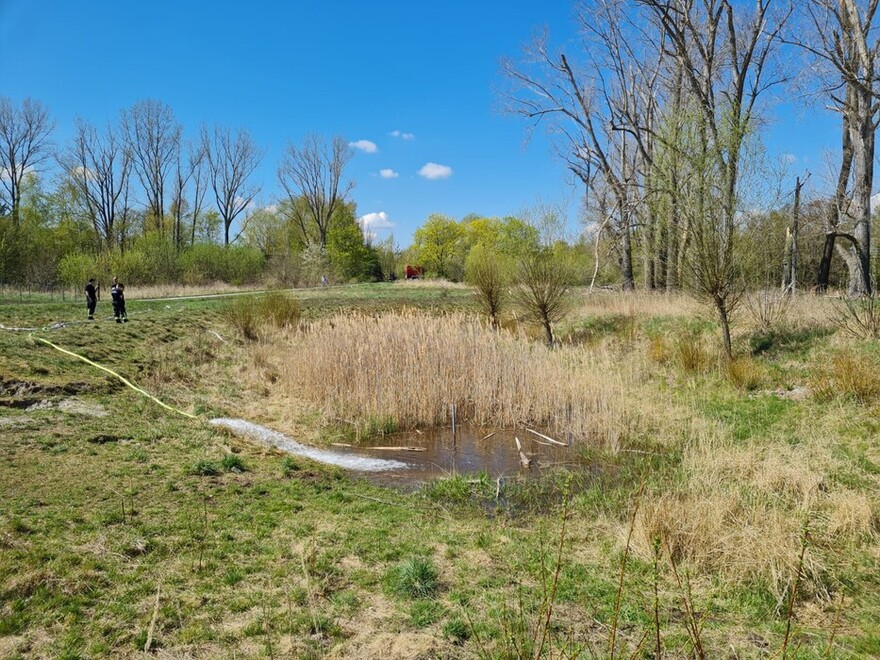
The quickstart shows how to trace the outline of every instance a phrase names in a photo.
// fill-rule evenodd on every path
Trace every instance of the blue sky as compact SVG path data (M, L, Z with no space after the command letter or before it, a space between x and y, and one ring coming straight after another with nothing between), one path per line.
M413 231L434 211L460 218L469 212L506 216L538 202L567 202L572 220L576 215L578 193L539 131L527 146L525 121L499 112L500 57L516 57L535 30L547 26L556 44L572 38L571 3L565 0L543 3L528 0L427 3L294 0L290 2L107 1L0 0L0 93L16 100L29 96L46 103L57 123L56 142L66 142L77 114L100 126L139 99L156 98L168 103L191 136L203 122L248 128L267 153L256 176L264 186L259 201L272 204L278 192L274 171L284 146L308 133L341 134L351 141L368 140L376 145L376 153L358 151L347 172L357 182L353 194L360 215L384 213L389 227L378 231L381 238L392 232L400 245L408 245ZM821 175L823 148L834 149L838 138L837 119L828 113L806 111L802 106L780 103L765 142L772 154L789 154L791 175L809 169ZM428 162L452 169L448 178L427 179L418 173ZM379 172L392 169L398 176L384 179ZM412 140L391 133L412 134Z

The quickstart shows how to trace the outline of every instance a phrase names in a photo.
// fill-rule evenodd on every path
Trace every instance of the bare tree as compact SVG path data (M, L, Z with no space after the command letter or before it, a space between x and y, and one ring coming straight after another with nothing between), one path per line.
M283 205L291 220L300 230L307 246L316 241L322 249L326 247L327 237L336 209L345 203L347 196L354 186L353 181L343 182L343 171L354 154L345 139L337 135L329 143L322 136L308 135L301 146L288 145L277 171L278 180L290 203Z
M246 130L241 129L234 135L229 128L214 127L212 134L203 128L202 133L202 144L209 168L209 175L217 206L224 225L225 246L230 244L230 229L233 222L251 203L262 188L249 182L251 176L262 160L264 153ZM241 229L236 237L241 235Z
M520 259L516 280L517 284L512 291L512 297L528 318L540 324L544 331L546 344L552 347L555 342L553 326L564 318L569 310L570 273L551 251L545 249L541 252L527 255Z
M653 229L651 209L646 203L653 149L653 128L658 107L658 81L662 61L659 35L647 35L647 30L630 19L631 6L621 0L598 0L579 4L578 19L584 41L582 50L586 61L579 65L563 52L551 53L544 34L527 49L525 65L518 66L508 62L503 64L504 71L516 88L509 94L510 110L538 123L544 120L550 121L550 132L559 137L557 147L569 170L590 189L595 188L598 177L613 194L614 231L624 289L634 289L632 234L639 224L647 223L649 240ZM646 259L646 282L651 283L654 269L651 257Z
M46 108L38 101L27 98L17 108L9 98L0 96L0 181L3 193L2 204L10 212L13 224L17 226L20 220L20 206L22 194L22 184L26 174L37 169L51 157L51 146L50 139L54 126Z
M195 231L201 212L207 187L207 178L205 170L206 154L201 140L188 144L184 154L184 149L178 150L172 181L171 207L173 218L173 241L176 249L180 250L185 244L187 239L184 234L186 216L190 216L189 235L190 245L194 244Z
M209 174L204 150L199 143L190 145L189 158L189 167L192 173L191 177L192 183L192 206L190 214L190 246L195 245L196 235L202 213L205 195L209 184Z
M92 221L98 240L108 248L112 248L116 242L116 221L122 205L120 199L127 189L131 168L131 160L114 128L109 124L101 136L94 126L77 118L72 144L59 157L59 161L78 191Z
M876 132L880 117L880 31L875 23L879 0L808 0L802 3L805 20L809 29L805 38L799 35L791 39L813 58L814 68L820 72L820 83L832 100L833 108L841 114L843 121L842 160L834 206L828 224L825 254L821 267L818 285L820 289L826 288L832 249L836 238L845 239L848 247L837 246L847 265L849 272L848 294L861 296L872 294L870 262L871 242L871 217L870 198L872 190ZM845 231L844 219L852 222L852 232ZM847 194L848 180L853 187Z
M148 99L135 103L132 107L121 114L123 131L134 169L143 187L146 197L146 206L148 221L152 224L146 228L164 232L166 183L178 156L182 130L169 106L157 100Z
M737 226L738 198L746 139L756 120L756 102L768 89L784 81L784 76L773 66L772 57L780 40L780 32L791 11L775 18L769 11L772 0L756 0L750 15L727 0L638 0L658 22L665 35L669 52L678 61L686 89L698 114L699 148L691 156L693 171L712 176L701 180L692 219L693 246L688 261L695 292L714 306L718 314L727 356L731 357L730 317L742 295L742 277L740 272L739 235Z

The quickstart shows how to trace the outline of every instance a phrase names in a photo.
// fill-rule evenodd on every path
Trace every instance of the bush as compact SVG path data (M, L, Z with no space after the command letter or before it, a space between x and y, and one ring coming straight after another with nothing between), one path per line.
M837 310L832 320L840 331L856 339L868 339L875 340L880 339L880 304L877 297L872 295L862 298L854 298L844 297L837 306Z
M220 470L216 462L205 459L202 459L193 464L190 470L190 474L197 476L216 476L220 474Z
M220 281L238 285L254 283L258 281L265 270L265 259L258 249L246 246L222 246L210 244L199 244L185 250L178 257L177 264L184 282L191 285L197 285Z
M226 454L221 461L221 467L228 472L238 472L240 473L246 471L246 467L242 458L234 454Z
M75 253L66 255L60 260L58 268L58 275L61 281L66 285L74 287L82 287L89 278L97 276L98 266L95 259L88 255Z
M509 274L509 267L500 253L479 244L472 248L465 265L465 277L467 282L475 287L478 301L481 307L488 317L493 327L499 328L499 316L508 294Z
M298 300L280 291L275 291L259 297L247 295L236 298L225 306L224 315L227 321L247 339L254 341L259 338L260 330L265 324L271 324L280 328L298 325L301 315L301 307Z
M267 322L279 328L294 326L298 324L301 317L301 306L297 299L280 291L273 291L268 293L259 300L258 309L258 315Z
M786 292L773 289L766 289L748 294L745 299L746 307L756 326L762 331L766 332L783 324L787 318L789 309L791 304L792 296Z
M257 340L259 336L260 323L255 299L251 296L243 296L234 299L223 308L223 315L228 323L234 328L246 339L253 341Z
M413 598L426 598L434 594L439 589L439 576L437 568L429 558L415 556L404 561L392 569L388 576L388 582L392 592L402 597Z

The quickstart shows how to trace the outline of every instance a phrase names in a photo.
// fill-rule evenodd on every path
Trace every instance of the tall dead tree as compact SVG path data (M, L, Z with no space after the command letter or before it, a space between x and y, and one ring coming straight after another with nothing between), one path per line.
M653 26L642 26L631 20L631 4L620 0L597 0L579 4L577 15L583 45L576 53L551 52L546 35L539 36L527 49L524 63L505 62L502 68L514 87L508 95L510 111L533 121L533 128L545 120L551 134L557 137L556 149L570 171L592 191L600 186L614 196L612 228L624 290L635 288L633 262L634 232L640 231L644 248L645 284L652 289L654 285L655 258L653 252L655 221L650 200L654 126L659 106L658 85L662 56L657 47L662 39L649 33Z
M227 128L215 127L212 132L202 129L202 143L209 170L210 179L218 210L224 225L225 246L230 244L230 232L232 224L241 213L246 210L259 192L261 187L250 182L251 177L262 160L264 153L246 130L241 129L235 135ZM242 226L236 238L241 235Z
M71 143L59 157L59 162L75 186L92 221L98 241L107 249L115 247L117 232L117 218L121 210L123 193L127 190L131 167L131 161L122 141L112 126L108 125L103 134L99 134L95 127L79 118L75 123L74 137Z
M798 240L800 227L800 207L801 191L806 181L801 181L800 177L797 177L795 186L790 227L787 230L785 250L783 264L782 291L796 293L798 284L797 277L799 250Z
M175 119L172 109L161 101L149 99L137 102L129 109L122 111L121 117L123 132L134 170L143 188L146 198L147 225L144 230L154 230L165 233L165 208L166 184L176 162L179 153L182 129Z
M871 216L870 199L873 185L876 131L880 120L880 76L878 57L880 53L880 31L875 23L879 0L806 0L802 6L809 32L807 37L798 36L791 39L812 57L820 74L821 84L830 96L833 106L843 117L842 163L831 217L828 224L825 253L820 269L818 288L823 291L827 286L832 250L835 245L849 269L848 294L855 296L871 295L873 290L870 265L871 257ZM842 246L836 239L844 239L846 246ZM847 193L847 182L852 185Z
M288 199L283 208L289 219L301 232L302 238L307 247L315 243L322 249L326 248L327 238L335 213L345 202L354 185L353 181L343 182L343 174L346 166L354 154L344 138L338 135L328 142L324 137L312 134L306 137L301 147L290 144L285 151L277 170L278 180Z
M2 184L0 204L11 216L13 226L18 226L20 219L20 206L22 195L22 184L27 173L38 170L51 156L52 146L50 140L54 125L48 114L48 110L38 101L27 98L23 100L20 107L16 107L9 98L0 95L0 184Z

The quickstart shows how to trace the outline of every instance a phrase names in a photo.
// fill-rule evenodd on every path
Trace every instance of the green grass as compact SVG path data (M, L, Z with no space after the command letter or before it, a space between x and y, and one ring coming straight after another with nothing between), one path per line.
M536 621L549 577L555 574L563 496L572 497L551 624L560 649L569 634L602 649L613 617L627 513L641 482L648 492L673 491L680 477L682 445L646 436L623 452L587 451L588 471L570 478L562 471L531 482L504 478L500 488L490 475L434 481L414 493L401 493L297 457L286 456L162 409L104 373L29 339L27 333L0 332L0 405L0 459L0 655L12 657L116 657L142 650L159 593L154 647L172 655L197 654L216 657L319 657L380 633L416 633L434 638L436 655L472 658L483 646L498 655L517 620ZM113 368L171 405L209 417L268 406L272 399L245 377L253 370L248 346L222 317L223 299L128 304L131 322L120 326L105 320L36 333ZM808 421L838 414L841 418L835 482L866 493L876 492L880 470L874 414L851 401L783 400L767 392L738 392L713 370L693 377L671 364L656 367L655 379L696 419L721 425L740 443L795 442ZM778 649L784 627L771 594L759 584L733 584L705 575L695 578L696 604L705 615L706 642L712 653L753 657ZM880 653L880 589L871 545L836 548L833 569L847 599L833 657L872 657ZM476 312L470 292L462 288L377 284L297 292L305 321L346 308L372 312L413 306L436 314L451 309ZM622 635L630 642L651 625L652 570L650 564L630 557L619 611ZM828 337L817 333L802 340L776 341L754 358L777 379L799 381ZM681 593L666 565L659 580L667 654L686 655L690 646L683 629ZM37 326L82 316L79 304L50 302L0 306L0 323ZM806 614L795 623L800 657L821 658L831 630ZM581 327L590 342L631 335L630 319L587 319ZM678 327L703 332L704 320L639 320L634 335L671 332ZM101 418L63 410L57 404L71 398L109 413ZM370 433L393 431L393 420L376 419ZM26 400L53 404L44 408L12 407Z

